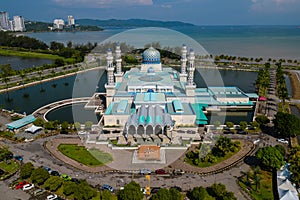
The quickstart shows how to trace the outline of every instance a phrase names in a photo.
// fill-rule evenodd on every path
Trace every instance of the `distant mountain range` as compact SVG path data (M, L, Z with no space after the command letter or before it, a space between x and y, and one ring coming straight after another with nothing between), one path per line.
M178 21L158 21L154 20L136 19L121 20L113 19L106 20L88 19L78 19L77 21L76 19L76 24L84 25L97 26L105 28L105 27L109 27L113 28L113 27L117 28L140 27L168 27L187 26L195 26L195 25Z

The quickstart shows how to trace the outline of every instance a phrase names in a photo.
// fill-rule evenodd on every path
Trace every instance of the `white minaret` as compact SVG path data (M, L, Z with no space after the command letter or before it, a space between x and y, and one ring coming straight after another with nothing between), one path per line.
M196 86L194 82L194 77L195 65L194 67L195 56L194 52L191 48L188 58L188 65L187 69L188 73L188 81L186 85L186 95L189 96L194 96L195 94L195 90Z
M187 82L186 64L187 62L187 49L186 45L183 45L181 51L181 69L180 78L180 82Z
M106 85L105 84L106 92L106 104L107 108L112 101L116 91L114 77L114 70L113 61L113 57L111 49L108 49L107 52L106 61L107 59L107 66L106 71L107 69L107 77L108 81Z
M122 82L123 75L122 68L122 64L121 66L122 61L121 56L121 51L120 46L121 45L117 44L115 53L116 55L116 72L115 74L116 82Z
M106 56L107 62L107 73L108 85L113 85L115 84L114 79L114 75L113 71L114 73L113 58L112 53L110 49L108 49L107 52L107 58Z
M195 84L194 83L194 74L195 68L194 63L195 57L194 52L191 48L188 59L188 83L186 84L191 85Z

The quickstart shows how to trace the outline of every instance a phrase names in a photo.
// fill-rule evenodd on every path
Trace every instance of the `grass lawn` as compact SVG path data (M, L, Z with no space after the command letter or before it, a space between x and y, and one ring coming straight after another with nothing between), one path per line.
M88 166L100 166L110 162L113 160L110 154L94 149L87 150L85 147L79 146L76 144L60 144L58 148L59 151L68 157L77 161L78 162Z
M272 173L270 172L265 171L261 170L261 173L262 179L260 183L260 187L259 187L258 191L254 191L256 190L256 186L255 184L251 184L251 186L246 185L246 176L244 176L238 181L239 185L247 191L254 199L259 200L263 199L266 200L272 200L274 199L273 195L272 186Z
M64 58L57 55L48 54L44 53L31 52L25 51L21 51L10 49L8 49L0 48L0 55L5 56L17 56L31 58L42 58L47 59L54 60L59 58L64 59Z
M4 163L4 161L0 162L0 168L5 171L9 173L10 174L16 172L18 170L19 166L18 162L17 162L13 160L12 159L8 165L5 161Z

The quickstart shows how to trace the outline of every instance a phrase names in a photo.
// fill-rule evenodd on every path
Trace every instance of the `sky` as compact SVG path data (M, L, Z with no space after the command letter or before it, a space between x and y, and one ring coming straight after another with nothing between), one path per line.
M191 23L198 25L300 25L300 0L0 0L0 11L7 11L11 19L15 15L21 15L26 19L40 21L51 22L56 18L67 19L67 15L72 15L77 19L130 19L134 18L155 20L172 21L179 21Z

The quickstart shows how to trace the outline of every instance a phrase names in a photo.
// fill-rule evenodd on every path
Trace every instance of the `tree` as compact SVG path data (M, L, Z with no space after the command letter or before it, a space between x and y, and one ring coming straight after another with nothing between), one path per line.
M64 60L60 58L57 58L57 60L56 58L54 62L55 66L59 67L60 66L64 66L65 64Z
M132 181L124 187L124 190L120 190L117 194L118 200L142 200L144 196L142 192L139 184L133 181Z
M101 191L100 194L100 200L113 200L114 199L112 193L109 191L107 190L103 190L105 191Z
M12 157L13 154L9 151L8 147L3 147L1 148L0 149L0 160L5 160L11 157Z
M43 127L45 122L42 118L38 118L32 123L36 126L38 126Z
M20 167L20 175L22 179L26 179L29 178L34 170L34 167L32 163L30 162L28 162L26 163Z
M63 193L68 196L74 193L74 192L77 188L77 187L76 183L69 181L65 182L63 184Z
M264 125L270 122L270 120L264 115L260 115L256 117L255 120L255 121L261 125Z
M260 160L263 165L264 166L268 168L273 170L274 169L279 169L284 163L284 157L278 149L274 147L262 147L264 148L260 148L256 153L255 156Z
M8 89L8 83L10 80L10 78L9 77L14 74L14 70L12 68L10 64L3 64L5 65L0 65L0 68L2 72L1 74L2 82L3 82L7 85L6 86L7 99L10 100Z
M226 126L229 128L233 128L234 127L234 123L232 122L228 122L230 121L226 122Z
M214 123L213 123L215 127L219 127L221 124L221 122L219 121L214 121Z
M170 188L169 191L169 192L171 196L170 200L181 200L182 199L182 195L181 194L178 190L174 188Z
M296 184L298 188L300 185L300 146L298 146L291 149L289 155L288 163L290 163L289 171L290 170L292 174L292 182Z
M91 187L86 181L82 181L82 182L79 183L81 184L77 184L76 189L74 192L74 199L83 200L88 200L97 195L96 189L92 188Z
M208 193L206 189L200 186L201 187L196 187L192 189L193 190L187 192L187 197L191 200L200 200L198 199L205 200L214 200L214 198L210 195Z
M81 124L79 122L75 122L74 124L74 128L78 131L81 130Z
M88 122L85 122L85 129L87 130L91 130L91 128L93 124L94 123L90 121L86 121Z
M65 121L61 124L61 133L65 134L68 133L69 127L69 123Z
M151 197L151 200L170 200L171 198L171 196L169 190L165 188L161 188L160 190Z
M46 180L44 184L44 186L45 188L50 190L51 191L56 191L61 186L63 182L61 178L56 176L52 176Z
M237 200L237 199L234 195L234 193L230 192L229 193L226 189L226 186L222 184L218 183L216 183L211 186L207 188L208 193L213 197L217 198L215 199L218 200Z
M295 115L287 113L279 112L275 115L275 119L273 120L274 124L275 127L278 134L279 135L281 136L290 138L291 137L295 137L296 135L300 135L300 119L295 116Z
M35 169L34 169L31 175L31 179L33 182L38 184L39 185L43 184L50 176L47 170L42 167L40 167Z
M247 123L246 121L241 121L239 124L241 129L244 130L246 129L248 124Z

